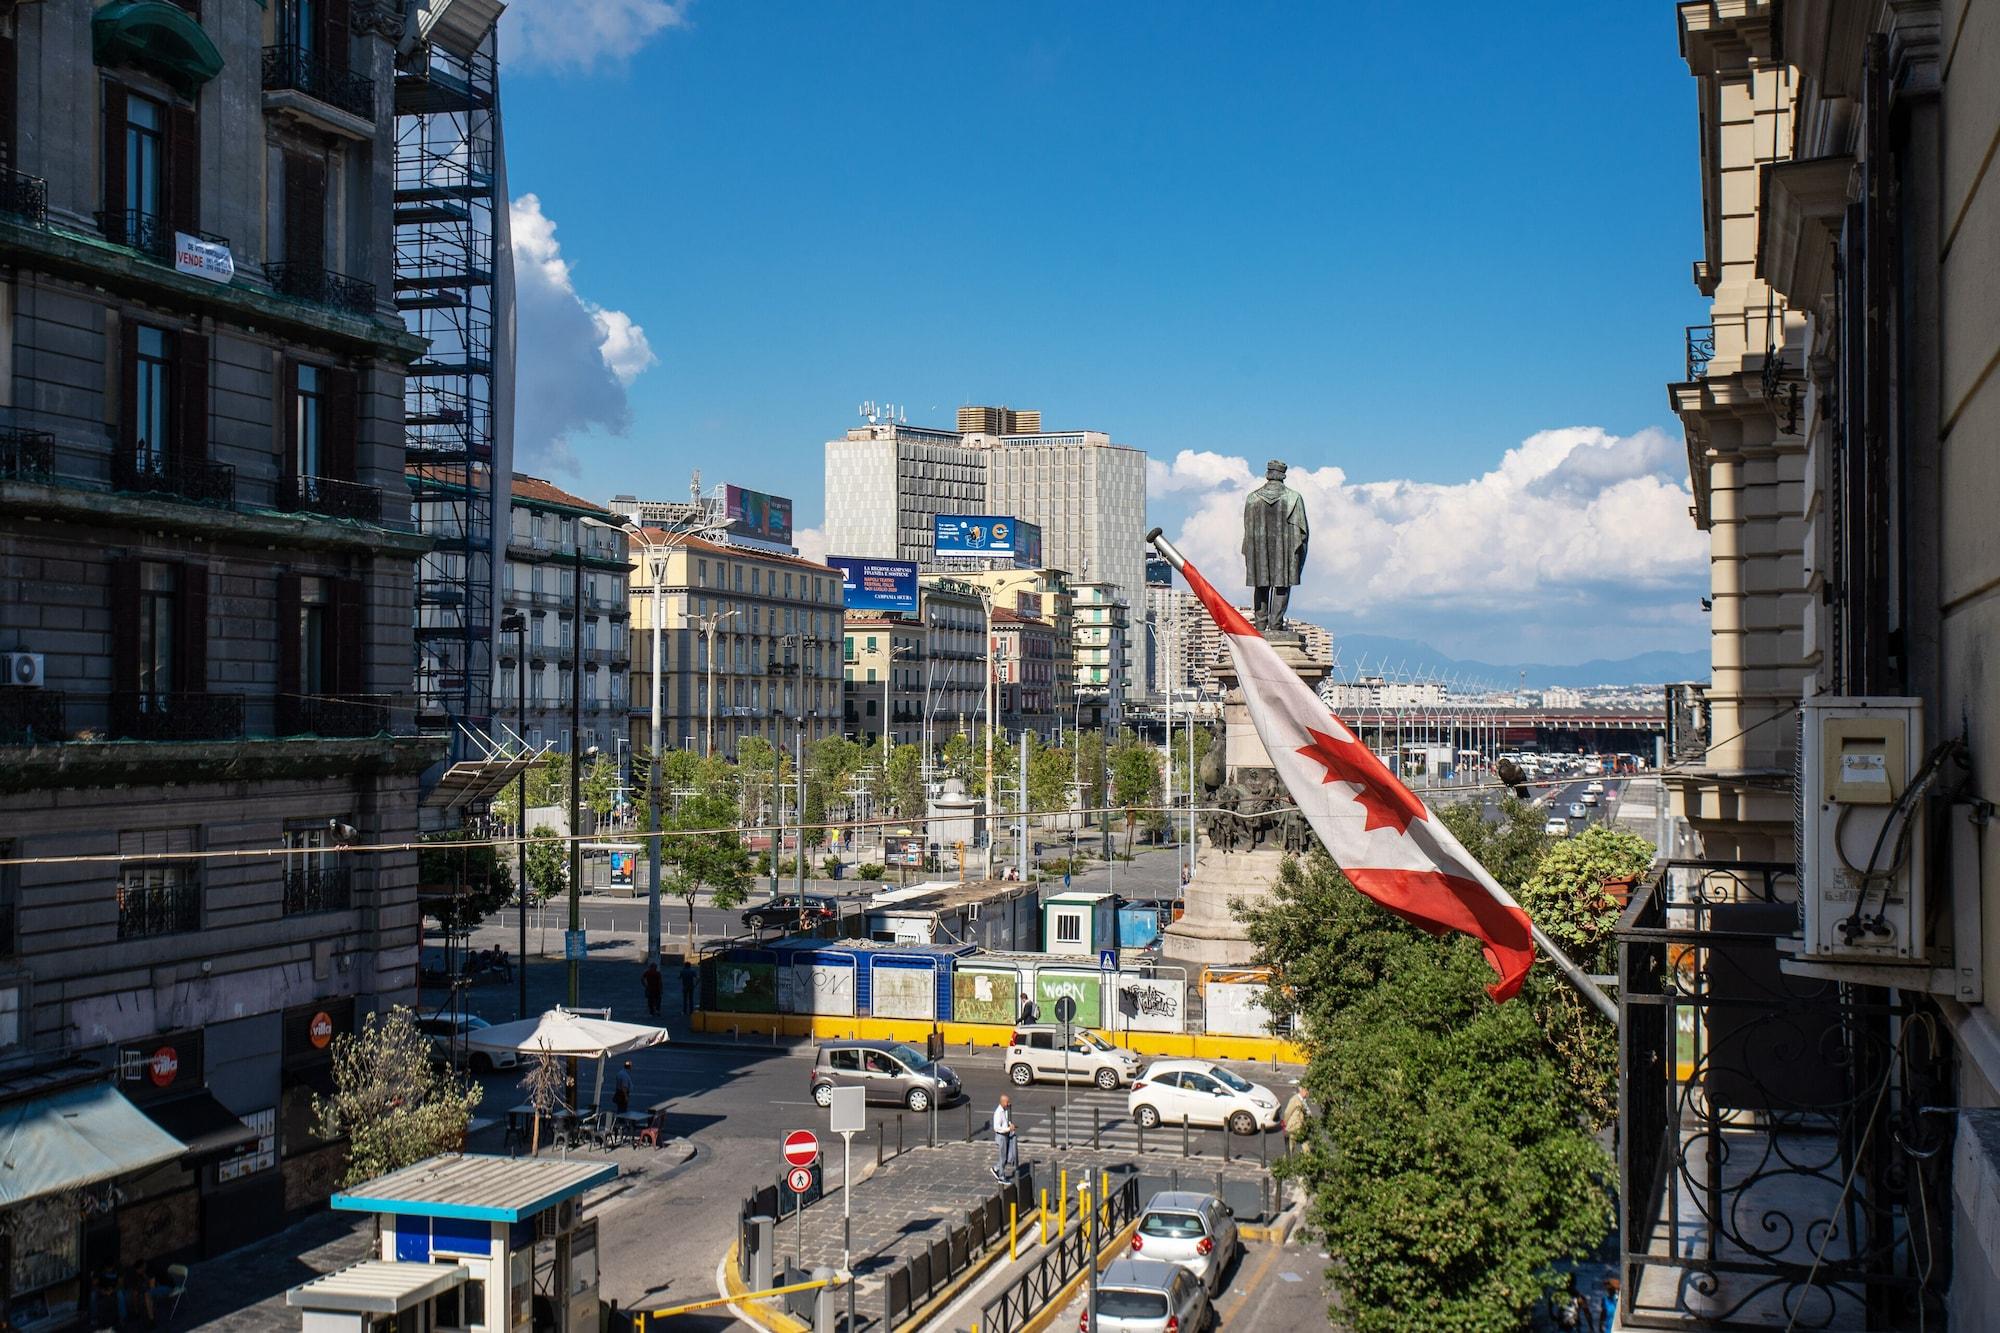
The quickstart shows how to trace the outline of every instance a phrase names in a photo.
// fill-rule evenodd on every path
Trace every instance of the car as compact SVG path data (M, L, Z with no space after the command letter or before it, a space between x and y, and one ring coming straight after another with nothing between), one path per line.
M742 925L754 931L775 927L799 929L810 929L838 918L839 908L836 900L827 896L791 894L778 896L749 908L741 914Z
M1581 798L1581 804L1587 807L1593 807L1599 804L1601 797L1597 793L1586 791Z
M1567 837L1570 832L1569 823L1563 818L1549 818L1544 825L1544 834L1553 837Z
M1219 1291L1224 1274L1242 1249L1233 1213L1219 1197L1195 1191L1166 1191L1152 1196L1138 1222L1131 1243L1133 1254L1180 1264L1203 1281L1212 1297Z
M1244 1079L1220 1065L1208 1061L1188 1059L1157 1060L1134 1081L1128 1094L1128 1114L1144 1130L1166 1123L1221 1126L1244 1136L1277 1126L1279 1100L1269 1088Z
M1097 1286L1097 1323L1093 1331L1087 1302L1078 1323L1079 1333L1194 1333L1215 1323L1214 1312L1204 1282L1182 1265L1151 1258L1126 1255L1114 1259L1100 1274Z
M1010 1082L1024 1088L1039 1079L1062 1082L1065 1078L1093 1082L1100 1088L1111 1091L1130 1083L1138 1074L1141 1063L1139 1056L1116 1047L1090 1029L1072 1028L1070 1044L1065 1050L1060 1024L1018 1025L1011 1034L1005 1062Z
M925 1112L935 1104L948 1105L964 1096L960 1079L948 1065L930 1060L921 1050L903 1042L860 1039L828 1042L820 1047L808 1079L812 1100L821 1107L831 1106L833 1089L838 1086L862 1087L866 1101L904 1105L912 1112Z
M468 1049L468 1039L471 1033L493 1026L478 1015L442 1010L418 1017L416 1024L418 1030L427 1040L436 1064L462 1065L474 1075L484 1075L500 1069L512 1069L519 1066L521 1058L517 1052Z
M1585 789L1587 794L1597 794L1601 795L1606 790L1604 782L1599 781L1593 781L1588 784Z
M1568 817L1574 819L1582 819L1587 817L1588 807L1580 802L1571 802L1568 807Z

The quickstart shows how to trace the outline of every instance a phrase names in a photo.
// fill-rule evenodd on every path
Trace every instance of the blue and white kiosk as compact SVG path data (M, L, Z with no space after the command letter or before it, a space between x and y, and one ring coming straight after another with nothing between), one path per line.
M397 1333L482 1329L489 1333L525 1333L544 1328L559 1333L595 1333L599 1326L598 1223L583 1216L582 1195L617 1176L615 1163L446 1153L333 1195L331 1208L377 1214L382 1245L376 1259L301 1285L288 1294L288 1304L301 1310L306 1333L393 1330ZM424 1266L462 1271L463 1279L435 1284L421 1280ZM373 1303L355 1300L363 1287L372 1288Z

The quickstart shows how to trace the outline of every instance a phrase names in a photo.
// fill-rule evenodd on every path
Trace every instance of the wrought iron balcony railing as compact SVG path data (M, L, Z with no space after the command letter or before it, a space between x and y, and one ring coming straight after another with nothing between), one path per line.
M1685 331L1686 345L1686 379L1690 381L1705 377L1709 365L1715 354L1715 325L1687 326Z
M35 745L62 741L66 738L64 696L60 691L8 687L0 689L0 745Z
M390 695L280 695L276 701L277 730L284 735L313 735L332 738L369 737L392 730L392 708L396 700Z
M240 694L128 692L110 695L110 723L114 736L127 739L162 741L222 740L240 738L244 731L244 696Z
M135 209L96 212L94 216L101 234L112 243L127 246L163 263L172 264L177 229L169 220L157 214ZM230 246L229 237L197 230L190 235L225 248Z
M118 933L120 940L194 931L199 928L201 888L191 872L176 870L165 881L142 878L121 882L116 890L119 914Z
M262 58L262 86L265 91L296 90L345 112L372 121L376 115L374 81L370 78L331 66L315 52L294 43L264 48Z
M158 454L136 455L126 449L113 454L111 474L113 489L124 491L163 495L192 501L227 505L233 503L235 495L235 469L233 465L170 457Z
M54 476L54 435L50 432L0 426L0 478L15 480L48 480Z
M285 296L363 314L370 314L376 305L375 285L314 264L291 261L271 261L264 265L266 277L274 290Z
M0 174L0 212L16 216L36 226L45 226L47 219L47 188L45 179L10 170Z
M304 512L371 523L380 521L381 512L381 493L377 488L347 481L320 477L288 477L281 485L280 499L282 508L291 512Z
M348 910L352 905L351 873L345 866L292 866L284 871L284 911L287 915L319 912Z

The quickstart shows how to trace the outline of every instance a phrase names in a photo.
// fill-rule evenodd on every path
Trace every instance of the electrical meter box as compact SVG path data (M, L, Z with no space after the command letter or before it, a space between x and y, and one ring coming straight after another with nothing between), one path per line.
M1915 698L1809 697L1800 708L1794 831L1803 958L1831 961L1927 964L1925 810L1921 796L1905 797L1923 762L1922 703Z

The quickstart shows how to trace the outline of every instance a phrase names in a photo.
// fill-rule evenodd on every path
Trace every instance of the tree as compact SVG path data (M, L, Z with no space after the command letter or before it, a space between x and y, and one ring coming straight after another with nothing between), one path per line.
M568 808L568 755L550 752L526 771L527 805L530 810L547 807ZM508 825L518 827L520 822L515 809L518 783L510 782L495 796L492 811Z
M490 914L512 903L515 885L509 867L500 859L499 849L464 828L426 836L418 857L420 911L436 919L447 932L467 931Z
M1073 755L1065 748L1036 746L1030 753L1028 779L1030 808L1038 812L1066 811L1070 808L1069 791L1073 773Z
M1156 804L1160 793L1160 754L1153 746L1135 739L1120 742L1110 753L1111 782L1114 802L1123 809L1128 838L1127 853L1131 853L1140 807Z
M965 733L953 733L939 752L938 763L944 778L959 780L969 794L978 795L983 791L984 772L983 765L983 750L975 747L971 738Z
M711 888L714 907L730 909L744 902L752 859L735 829L736 807L734 800L723 794L701 793L680 802L668 827L678 835L666 839L665 854L676 868L664 887L683 899L688 910L689 940L694 940L696 898L703 888Z
M472 1112L481 1102L482 1089L434 1063L428 1039L418 1031L409 1009L398 1006L386 1015L368 1014L359 1033L337 1035L332 1043L333 1091L331 1097L311 1096L315 1135L324 1138L347 1138L348 1160L342 1184L352 1186L435 1155L462 1148Z
M566 841L552 829L544 827L535 830L529 835L527 850L527 872L530 891L536 903L545 903L567 891L569 858Z
M1339 1321L1361 1333L1509 1333L1526 1325L1535 1302L1557 1286L1556 1263L1589 1254L1611 1228L1610 1161L1584 1122L1584 1101L1549 1047L1530 1003L1493 1004L1483 990L1492 977L1475 941L1463 936L1430 937L1363 898L1324 855L1286 864L1267 904L1241 911L1261 961L1275 969L1267 1000L1275 1017L1294 1020L1310 1059L1304 1086L1325 1112L1309 1125L1305 1145L1280 1166L1309 1190L1308 1226L1328 1247ZM1502 830L1492 845L1512 846Z
M926 814L926 801L922 778L920 746L904 745L892 749L887 771L887 793L889 802L899 819L919 819Z
M583 805L599 819L608 818L615 805L619 782L617 765L609 756L598 754L584 767L580 780L580 794Z

